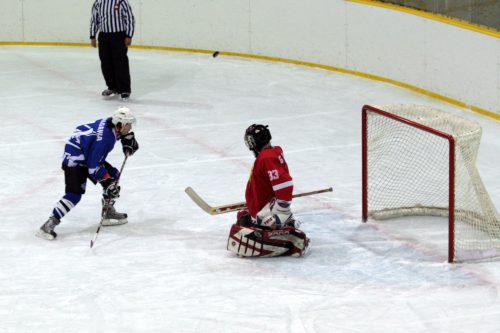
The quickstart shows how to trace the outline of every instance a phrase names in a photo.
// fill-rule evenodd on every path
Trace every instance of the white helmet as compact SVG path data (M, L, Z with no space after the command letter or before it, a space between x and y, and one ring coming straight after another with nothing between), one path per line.
M122 126L128 124L134 124L136 123L136 119L134 115L132 113L129 108L125 107L119 107L113 114L112 118L112 122L115 126L119 124L119 122Z

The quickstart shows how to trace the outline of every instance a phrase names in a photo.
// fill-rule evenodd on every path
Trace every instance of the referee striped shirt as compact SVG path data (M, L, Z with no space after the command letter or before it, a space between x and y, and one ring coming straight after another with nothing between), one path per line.
M133 38L132 37L134 33L135 21L130 4L129 4L128 0L95 0L92 10L90 29L90 38L95 38L98 32L98 31L106 33L125 32L127 37Z

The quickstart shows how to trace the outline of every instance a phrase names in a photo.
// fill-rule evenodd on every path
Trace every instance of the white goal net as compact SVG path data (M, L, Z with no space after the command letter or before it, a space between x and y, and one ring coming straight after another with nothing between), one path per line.
M377 107L363 106L363 218L384 219L412 215L428 215L448 217L449 262L488 258L500 256L500 217L491 200L476 167L476 161L481 135L481 127L476 123L431 107L414 105L386 105Z

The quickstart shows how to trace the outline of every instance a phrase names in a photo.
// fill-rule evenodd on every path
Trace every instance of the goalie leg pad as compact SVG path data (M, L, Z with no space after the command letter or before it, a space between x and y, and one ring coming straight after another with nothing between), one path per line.
M235 224L231 228L226 249L243 257L265 257L286 256L288 255L297 257L305 254L309 244L309 240L304 233L300 230L292 228L287 228L276 230L264 230L253 227L245 227Z

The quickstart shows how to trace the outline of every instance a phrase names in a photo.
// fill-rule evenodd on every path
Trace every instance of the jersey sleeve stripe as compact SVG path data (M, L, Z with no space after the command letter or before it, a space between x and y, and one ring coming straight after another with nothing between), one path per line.
M273 186L273 190L276 191L289 187L293 186L293 181L290 180Z
M81 148L79 146L72 142L68 140L67 143L69 145L79 150L81 150Z

